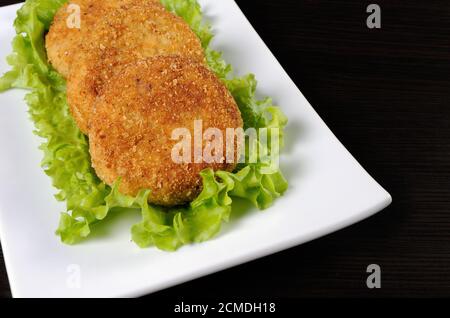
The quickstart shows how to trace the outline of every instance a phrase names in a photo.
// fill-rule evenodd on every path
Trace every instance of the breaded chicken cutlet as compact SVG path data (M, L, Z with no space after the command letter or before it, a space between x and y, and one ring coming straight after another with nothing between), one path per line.
M81 131L87 134L89 129L89 119L93 104L97 96L101 94L103 83L117 72L121 66L132 62L138 59L147 58L159 55L169 55L174 54L187 57L195 61L204 62L205 58L203 49L200 41L184 20L167 11L158 1L134 0L115 0L115 5L85 5L85 10L82 14L82 26L84 20L89 34L81 33L83 45L76 44L71 50L75 52L67 62L72 64L74 71L69 72L67 86L67 97L71 112ZM61 25L64 21L56 20L49 32L48 39L53 38L50 34L54 31L62 29L66 25ZM48 48L62 46L57 42L46 43Z
M105 15L106 12L119 9L121 6L138 5L152 5L162 7L160 0L110 0L106 1L92 0L71 0L62 6L56 13L52 24L49 31L46 36L46 46L48 58L53 67L65 78L69 76L71 67L76 60L76 55L91 38L90 32L98 25L99 18ZM74 25L78 12L79 14L79 28ZM74 5L78 6L79 12L77 10Z
M182 127L189 129L194 137L194 121L199 119L203 120L203 130L210 128L220 129L225 137L227 128L243 128L243 123L238 106L224 84L204 65L185 58L173 56L161 56L135 62L123 68L121 72L110 78L104 87L103 93L97 100L92 114L89 138L93 166L98 176L110 186L120 178L120 192L130 195L136 195L140 189L152 189L149 202L165 206L180 205L194 200L199 194L202 188L201 171L207 168L229 171L234 170L235 164L225 162L209 164L205 163L188 163L176 164L171 157L173 147L178 142L171 139L174 129Z

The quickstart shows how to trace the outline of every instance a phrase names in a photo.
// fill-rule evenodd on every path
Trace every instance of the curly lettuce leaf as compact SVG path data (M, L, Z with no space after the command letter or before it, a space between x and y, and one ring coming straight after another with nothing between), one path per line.
M35 133L45 140L40 147L44 154L42 165L46 173L52 180L53 186L60 191L55 196L57 200L66 202L67 212L61 215L60 225L57 231L64 243L71 244L78 242L89 235L91 231L91 224L104 219L108 211L104 211L105 200L112 190L99 180L91 167L87 138L79 130L69 113L65 91L65 80L48 64L44 42L44 36L48 29L56 12L65 1L59 0L28 0L19 10L14 24L17 34L12 43L13 52L8 58L8 62L13 68L0 79L0 90L5 90L11 88L21 88L32 90L24 97L29 107L29 114L35 126ZM97 212L102 209L102 213Z
M262 174L257 165L250 165L235 174L222 171L215 172L210 169L205 170L201 173L204 187L202 192L197 199L192 202L189 207L184 209L168 211L147 204L147 200L140 201L143 214L143 221L132 227L132 237L134 242L143 248L153 245L163 250L172 251L186 244L204 242L216 236L220 231L222 223L229 220L232 209L232 197L239 197L248 200L262 210L272 205L274 199L282 195L287 189L287 183L280 172L269 175Z
M186 244L203 242L219 234L222 223L228 221L232 208L232 198L237 197L249 200L258 208L265 209L271 206L276 198L282 195L287 189L287 183L279 170L267 169L267 165L261 161L246 165L241 165L239 171L232 173L207 169L201 173L203 181L203 191L188 207L167 209L147 204L150 191L144 189L135 197L123 195L118 190L120 179L112 188L100 181L91 167L87 138L81 133L70 115L66 100L65 81L48 63L44 43L44 38L56 12L67 0L28 0L18 12L15 24L17 35L13 41L13 53L7 58L12 69L0 79L0 92L12 88L22 88L30 90L25 99L28 103L30 116L35 125L35 133L46 141L40 147L44 154L42 166L58 191L55 199L66 202L66 212L61 213L60 224L56 232L65 244L75 244L88 237L92 230L92 225L105 219L112 209L125 212L131 209L141 210L142 221L131 228L132 240L141 248L153 246L166 251L173 251ZM237 78L232 78L232 67L222 59L222 55L209 47L213 36L208 24L203 23L203 15L197 0L161 0L165 7L184 19L201 40L209 66L224 82L239 105L246 128L275 128L282 144L284 128L287 122L286 118L270 99L257 100L255 94L257 83L253 75ZM272 151L269 146L268 153Z

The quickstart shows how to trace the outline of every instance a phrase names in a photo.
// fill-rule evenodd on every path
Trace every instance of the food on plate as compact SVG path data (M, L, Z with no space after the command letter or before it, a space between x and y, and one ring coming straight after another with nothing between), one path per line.
M89 118L95 98L101 94L103 82L114 75L114 73L120 69L120 65L131 63L135 60L160 55L169 55L174 54L187 57L195 61L205 63L205 56L200 40L185 21L164 9L161 5L148 4L142 5L143 0L126 0L119 8L109 7L103 10L101 16L96 17L96 21L84 38L85 44L78 49L73 62L74 71L69 73L67 89L68 102L72 113L81 131L87 134L89 130ZM85 15L90 15L89 8Z
M120 192L135 197L141 189L152 189L148 200L152 203L167 206L181 205L192 201L200 194L202 187L201 171L208 168L232 172L236 166L235 162L227 163L225 157L222 163L194 163L194 160L182 164L172 161L172 151L178 140L171 140L172 132L182 126L191 130L191 136L194 136L194 121L201 119L203 131L211 128L220 129L225 137L227 128L235 129L244 127L238 106L224 84L205 65L177 56L161 56L136 62L128 65L119 73L109 79L101 95L95 104L89 136L93 167L101 179L111 186L120 178Z
M158 0L110 0L106 1L90 0L71 0L64 4L56 13L46 38L45 44L49 60L58 72L66 78L69 76L71 67L75 63L77 54L82 50L87 41L92 38L90 33L98 26L100 21L110 12L124 9L132 5L153 5L162 7Z
M13 42L13 54L7 59L12 69L0 78L0 92L12 88L22 88L30 90L26 97L31 119L35 125L35 133L42 138L43 168L58 191L55 199L66 202L66 211L61 214L57 234L65 244L75 244L89 237L95 229L94 225L107 219L112 211L126 213L133 209L140 211L143 220L131 228L132 240L140 247L155 246L162 250L173 251L187 244L206 241L218 234L223 223L229 220L235 198L246 199L259 209L266 209L287 190L288 185L276 163L279 148L283 143L283 132L288 120L270 98L259 100L256 96L256 78L251 74L237 78L230 67L210 45L213 36L210 28L202 19L201 7L196 0L118 0L104 1L82 0L27 0L18 12L14 25L17 35ZM222 137L229 129L254 131L253 135L245 139L244 150L257 149L253 154L241 156L237 148L229 148L227 142L208 148L208 142ZM173 133L180 128L194 138L185 140L184 146L193 146L187 162L174 160L179 139ZM217 161L196 160L196 125L201 121L200 151L207 149ZM209 127L220 133L209 140L204 137ZM234 158L246 158L243 162L228 161L230 153ZM80 28L68 28L68 23L76 25L79 21ZM266 138L275 144L263 143L264 129Z

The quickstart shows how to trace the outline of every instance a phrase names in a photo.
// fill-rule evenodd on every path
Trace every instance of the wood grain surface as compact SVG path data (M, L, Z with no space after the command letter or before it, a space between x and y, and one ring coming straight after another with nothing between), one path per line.
M368 29L366 25L366 6L373 2L361 1L303 0L265 1L237 0L238 4L310 102L342 142L368 171L393 195L394 201L391 207L364 222L310 243L149 296L163 296L174 297L188 294L203 297L249 296L284 297L333 297L362 296L367 297L416 296L435 297L450 296L450 20L450 5L448 1L394 0L372 0L382 8L382 29ZM382 289L370 290L366 287L366 268L371 263L380 264L382 272ZM0 297L10 297L10 292L3 260L0 255ZM15 1L0 1L5 4Z

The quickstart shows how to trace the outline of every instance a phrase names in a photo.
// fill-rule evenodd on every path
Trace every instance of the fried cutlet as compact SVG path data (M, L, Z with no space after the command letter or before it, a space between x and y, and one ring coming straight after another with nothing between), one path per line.
M224 84L203 64L177 56L161 56L135 62L124 67L121 72L109 79L105 85L103 93L97 100L93 109L89 139L93 166L98 176L110 186L120 178L120 192L130 195L136 195L140 189L148 189L152 191L149 199L151 203L167 206L180 205L191 201L198 196L202 188L202 181L199 173L206 168L229 171L235 170L236 165L223 160L213 163L176 163L172 157L172 150L178 141L171 139L174 129L187 128L194 137L194 121L202 120L203 130L214 128L221 131L225 137L227 128L242 128L243 123L238 106Z

